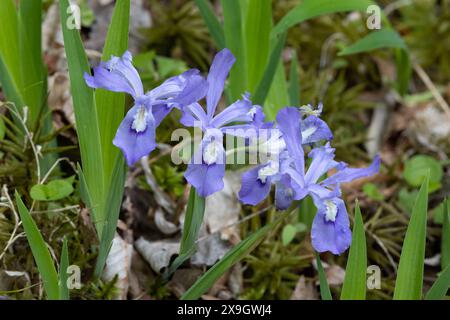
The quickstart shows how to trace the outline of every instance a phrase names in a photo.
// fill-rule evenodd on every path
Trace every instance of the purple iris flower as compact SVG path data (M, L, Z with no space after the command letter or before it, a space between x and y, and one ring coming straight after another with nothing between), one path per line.
M278 127L285 142L288 155L284 154L279 163L281 163L280 170L273 170L271 175L264 177L264 173L270 170L262 171L266 166L255 168L244 174L241 190L239 196L244 203L257 204L265 198L270 191L270 182L276 180L276 191L275 195L276 205L279 209L286 209L295 200L300 200L310 194L318 210L312 225L312 244L316 251L321 252L329 251L335 254L341 254L351 245L351 232L349 226L349 221L345 205L341 197L340 184L377 173L380 165L380 159L378 155L368 168L348 168L346 164L334 161L334 150L328 143L324 146L315 148L307 155L312 160L305 174L305 165L303 143L317 142L316 138L329 136L328 129L324 127L322 122L313 121L318 125L311 135L304 134L305 130L302 126L310 116L302 121L302 112L295 108L290 107L280 110L277 116ZM331 169L337 170L336 174L322 180L320 179Z
M156 146L155 133L156 128L174 107L180 108L181 106L190 104L202 98L206 91L205 80L199 75L199 71L194 69L189 70L178 76L173 77L167 80L159 86L144 94L142 82L137 71L132 64L132 54L126 50L122 57L113 56L109 61L100 63L94 70L94 75L84 74L85 82L92 88L100 88L116 92L124 92L130 94L134 100L134 105L128 112L118 128L113 144L121 149L130 167L139 159L154 150Z
M242 99L235 102L216 115L215 112L224 88L225 81L230 70L236 59L228 49L224 49L215 56L207 78L206 113L199 103L193 103L182 108L182 117L180 121L184 126L196 127L200 128L204 134L200 147L195 153L184 175L187 180L196 190L200 196L206 197L222 189L224 185L223 180L225 173L225 150L223 146L223 137L229 130L235 122L244 123L248 123L255 120L255 115L259 114L258 108L253 106L246 94Z
M275 130L268 130L269 134L268 141L261 146L267 145L272 152L272 159L261 165L254 168L243 174L242 181L242 185L239 195L240 200L245 204L256 205L266 198L270 192L272 183L276 186L275 197L275 202L278 209L287 209L295 196L295 191L288 187L290 178L285 171L294 163L299 170L303 170L304 166L304 153L302 145L315 143L324 140L331 140L333 136L331 131L325 122L316 116L309 113L304 113L293 107L281 109L277 116L278 126ZM309 115L305 118L300 117L302 114Z

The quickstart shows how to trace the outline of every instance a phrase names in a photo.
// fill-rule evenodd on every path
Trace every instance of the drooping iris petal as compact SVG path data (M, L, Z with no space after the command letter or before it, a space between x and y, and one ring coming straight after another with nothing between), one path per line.
M112 57L109 61L100 63L94 70L94 75L92 76L86 73L84 75L85 80L88 85L93 88L100 88L116 92L126 92L136 98L144 94L143 87L137 70L133 67L131 55L127 50L122 57Z
M280 110L277 115L278 128L279 128L283 135L283 138L286 143L286 146L294 161L297 170L303 177L304 169L304 153L302 145L301 126L301 115L299 111L295 108L291 107L287 107Z
M225 82L229 72L236 59L233 55L229 50L225 48L218 53L215 57L213 61L207 78L208 86L208 90L206 98L207 106L207 114L210 120L214 116L216 108L222 94Z
M258 166L246 172L242 175L242 179L241 188L238 194L240 201L245 204L252 205L256 205L262 201L267 197L270 192L271 186L271 181L270 177L266 179L264 183L258 178L258 171L265 166Z
M129 110L120 125L113 141L114 145L121 149L126 159L128 165L131 166L141 158L147 155L156 148L155 135L155 121L151 111L147 106L141 105L136 105Z
M321 119L315 116L310 116L305 119L302 122L301 132L302 136L302 143L305 144L312 143L324 140L328 141L333 139L333 135L330 129L326 123Z
M206 197L210 195L223 189L224 185L223 179L225 174L225 164L216 164L208 165L204 163L200 164L193 164L189 164L184 176L189 183L194 186L199 195L203 197Z
M226 108L212 119L211 125L217 128L219 128L233 122L248 122L253 120L253 115L251 112L252 105L250 100L246 97L243 99L235 102Z
M198 75L195 75L190 77L186 84L180 93L172 99L170 101L179 105L184 106L191 104L200 100L205 97L208 89L208 83L203 77Z
M377 155L372 163L369 167L365 168L345 168L339 171L332 176L326 179L321 183L324 185L331 185L343 183L347 182L364 177L367 177L375 174L379 171L381 160L379 156Z
M336 255L339 255L348 249L351 243L351 232L346 208L344 202L340 199L336 198L334 199L323 200L318 204L316 204L318 210L313 222L311 233L313 247L318 252L324 252L328 251Z

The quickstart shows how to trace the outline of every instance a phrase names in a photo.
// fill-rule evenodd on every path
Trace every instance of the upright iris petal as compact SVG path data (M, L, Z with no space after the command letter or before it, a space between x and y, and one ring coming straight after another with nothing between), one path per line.
M198 127L205 133L201 143L201 149L195 153L184 175L188 182L194 186L199 195L205 197L223 189L223 178L225 174L225 151L223 145L223 136L232 123L236 122L243 123L248 123L254 121L254 114L252 111L252 105L247 94L242 99L235 102L216 115L215 112L219 101L223 91L226 78L231 68L235 61L234 57L228 49L224 49L215 56L207 79L206 112L199 103L193 103L186 105L182 108L182 117L180 121L183 125Z

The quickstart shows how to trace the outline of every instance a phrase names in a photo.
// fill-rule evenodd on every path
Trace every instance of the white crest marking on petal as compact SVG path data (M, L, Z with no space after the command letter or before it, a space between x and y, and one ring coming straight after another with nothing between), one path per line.
M144 106L140 106L138 111L135 113L131 128L134 129L137 133L145 131L147 127L147 116L148 114L146 109Z
M273 161L269 161L268 165L265 166L258 170L258 178L262 183L266 183L267 178L276 174L279 172L279 167L278 163Z
M203 151L203 161L208 165L210 165L216 163L218 159L221 145L217 141L213 140L207 144Z
M332 201L329 200L325 201L325 203L326 207L325 218L326 221L330 221L335 222L337 214L337 207L335 203Z
M302 140L306 140L307 139L314 134L317 129L316 127L311 127L301 132L302 136Z

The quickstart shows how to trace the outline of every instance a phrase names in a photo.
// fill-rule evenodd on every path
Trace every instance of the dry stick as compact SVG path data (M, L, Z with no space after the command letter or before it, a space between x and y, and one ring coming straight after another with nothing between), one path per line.
M418 74L422 81L428 89L432 94L435 99L438 103L441 108L450 120L450 107L435 86L427 74L420 65L415 62L414 61L413 66L413 67L416 73Z

